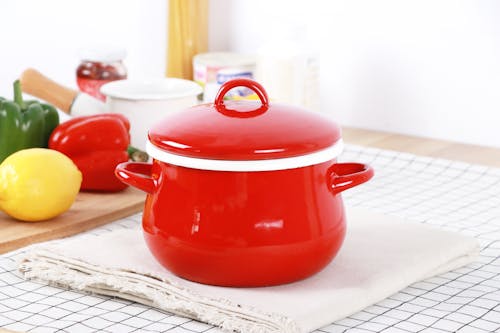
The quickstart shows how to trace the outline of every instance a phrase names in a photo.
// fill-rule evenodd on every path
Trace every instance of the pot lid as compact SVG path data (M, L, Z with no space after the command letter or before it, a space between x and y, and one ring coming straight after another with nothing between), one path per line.
M155 158L163 160L166 155L176 155L189 158L234 161L254 161L292 158L310 154L319 155L326 161L334 158L338 155L341 142L341 135L339 126L329 119L319 114L288 105L269 103L267 93L259 83L248 79L233 79L222 85L213 104L202 104L172 114L152 128L149 132L148 152ZM261 101L224 101L225 94L231 89L239 86L249 88L256 93Z

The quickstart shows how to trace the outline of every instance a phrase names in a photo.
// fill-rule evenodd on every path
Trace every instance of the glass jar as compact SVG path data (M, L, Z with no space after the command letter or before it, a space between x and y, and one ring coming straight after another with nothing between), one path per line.
M100 87L104 84L112 81L126 79L127 77L127 70L123 63L126 53L125 49L119 48L97 47L93 48L88 48L80 51L80 55L81 61L76 71L77 83L80 90L105 102L106 97L100 93Z

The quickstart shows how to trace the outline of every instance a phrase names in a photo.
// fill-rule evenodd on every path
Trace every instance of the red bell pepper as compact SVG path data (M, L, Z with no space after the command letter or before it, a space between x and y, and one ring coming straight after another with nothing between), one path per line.
M54 129L49 140L49 148L62 152L71 159L82 173L83 177L81 189L99 191L119 191L128 187L114 176L115 166L122 162L128 161L129 157L127 150L130 143L130 137L129 133L130 123L125 116L118 114L99 114L89 116L77 117L62 123Z

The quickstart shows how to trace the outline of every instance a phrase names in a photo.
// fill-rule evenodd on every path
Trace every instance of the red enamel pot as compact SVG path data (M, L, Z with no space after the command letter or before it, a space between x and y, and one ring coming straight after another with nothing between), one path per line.
M226 286L266 286L287 283L305 278L319 271L331 261L340 249L345 235L346 224L341 192L369 180L373 175L373 169L363 163L335 163L342 149L342 142L339 126L321 115L290 106L269 103L266 92L259 83L246 79L236 79L225 83L220 89L214 104L199 105L170 115L150 130L147 151L153 158L153 164L128 162L117 165L116 174L124 182L148 193L143 214L143 230L148 247L159 262L173 273L190 280L206 284ZM254 90L261 101L224 101L225 94L238 85Z

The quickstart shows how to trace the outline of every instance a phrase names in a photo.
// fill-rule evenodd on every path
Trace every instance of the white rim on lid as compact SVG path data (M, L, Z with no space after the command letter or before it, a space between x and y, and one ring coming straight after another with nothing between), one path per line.
M179 155L168 152L157 147L148 140L146 144L146 151L151 157L162 162L184 167L196 169L216 171L243 171L250 172L283 170L304 167L322 163L333 159L339 156L343 149L343 142L340 138L336 143L329 147L315 152L303 155L292 157L263 160L220 160L197 158Z

